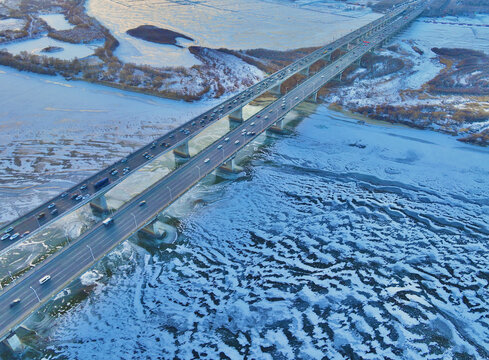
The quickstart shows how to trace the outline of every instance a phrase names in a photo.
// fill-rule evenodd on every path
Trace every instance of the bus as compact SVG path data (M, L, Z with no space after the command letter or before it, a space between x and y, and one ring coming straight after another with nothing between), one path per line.
M98 181L94 184L94 188L97 190L98 190L103 187L109 184L109 182L110 182L108 177L106 177Z

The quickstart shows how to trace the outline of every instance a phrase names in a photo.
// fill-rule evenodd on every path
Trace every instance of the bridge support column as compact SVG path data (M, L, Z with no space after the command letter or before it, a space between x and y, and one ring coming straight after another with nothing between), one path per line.
M108 211L108 207L105 195L103 195L101 196L96 198L92 200L89 204L92 209L93 210L100 213L104 213Z
M280 96L281 94L281 87L282 83L281 83L276 86L270 89L269 91L271 94Z
M284 118L282 117L270 127L269 127L267 131L274 133L282 133L284 130Z
M162 238L165 234L165 233L164 229L162 232L159 228L158 230L157 224L158 220L153 220L138 231L138 235L140 235L147 238L154 239Z
M310 75L310 67L307 67L303 69L298 73L304 75L307 77Z
M218 168L223 171L233 173L238 172L242 169L236 165L235 160L236 159L232 158L227 160Z
M317 91L315 92L305 100L308 102L315 103L317 103L317 97L318 93ZM283 128L283 125L282 126Z
M7 348L16 353L22 352L24 350L24 346L17 335L18 334L13 333L13 334L6 338L3 342L3 343Z
M190 158L189 148L188 145L188 141L180 145L173 150L174 154L182 158Z
M341 82L342 80L342 78L343 72L340 72L339 74L334 77L334 80Z
M243 108L240 108L236 110L229 115L229 119L236 122L243 122L244 118L243 117Z

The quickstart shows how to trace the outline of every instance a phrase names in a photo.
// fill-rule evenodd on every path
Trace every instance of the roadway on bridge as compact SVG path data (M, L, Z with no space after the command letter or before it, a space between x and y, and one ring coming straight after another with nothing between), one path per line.
M104 193L135 171L148 163L148 159L142 156L146 152L152 157L156 157L167 151L173 150L197 135L209 126L237 109L241 108L257 97L279 85L285 80L340 48L361 37L372 29L390 20L405 10L410 4L405 4L398 7L384 16L319 49L289 65L256 84L173 130L127 156L127 157L106 168L32 210L3 227L2 233L10 226L14 227L10 234L18 233L20 235L14 240L8 240L0 241L0 252L23 240L41 228L72 211L89 202L94 198ZM108 177L111 184L100 189L94 187L96 182ZM81 200L73 200L79 194ZM48 208L51 204L55 204L53 208ZM117 169L117 174L110 173ZM50 213L56 208L55 214ZM125 168L130 169L124 173ZM45 214L39 218L40 213Z
M370 43L358 45L347 54L323 69L279 99L240 125L226 136L204 150L165 178L158 182L125 205L113 216L114 224L106 227L100 223L72 244L33 269L15 283L9 286L0 293L0 337L6 336L8 331L72 281L72 279L81 274L116 246L126 239L149 220L153 218L185 192L264 131L275 123L288 112L303 101L388 36L400 29L403 25L419 15L422 10L414 10L408 17L393 23L387 31L379 31L369 39ZM39 284L39 279L46 275L50 275L51 279L43 285ZM13 300L18 298L22 301L17 305L9 307ZM246 135L248 131L256 132L253 136ZM146 200L146 205L140 206L142 200ZM284 100L286 108L281 108Z

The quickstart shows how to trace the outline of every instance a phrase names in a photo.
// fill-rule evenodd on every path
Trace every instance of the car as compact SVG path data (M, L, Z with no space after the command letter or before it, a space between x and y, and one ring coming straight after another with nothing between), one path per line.
M238 141L237 139L234 143L237 145L240 143L239 139Z
M172 134L168 137L170 138L174 138L174 134Z
M87 194L83 195L82 199L84 199L84 200L89 198L90 196L90 194Z
M192 123L192 126L195 126L196 124L196 122L194 120Z
M14 229L11 225L10 227L6 229L5 233L8 233L13 231Z
M80 195L79 195L74 199L77 201L83 200L81 199L84 198Z
M118 174L118 170L117 169L113 169L110 173L112 176L113 174L113 176Z
M54 209L50 212L52 216L53 215L57 215L58 214L58 210L56 208Z
M14 240L20 236L20 234L18 233L14 233L14 234L10 236L10 240Z
M123 158L121 161L121 163L126 163L127 162L127 158Z
M208 158L207 157L204 161L204 163L209 163L210 159Z
M247 136L251 136L252 134L249 130L246 134Z
M7 234L3 234L3 235L0 239L2 241L6 240L10 238L10 234L6 233Z
M270 117L268 115L264 117L264 119L268 119Z
M42 212L38 214L37 217L39 219L41 219L45 217L45 213L43 212Z
M52 204L48 205L48 209L51 209L56 206L55 203L50 203Z
M114 223L113 219L110 217L108 218L107 218L102 222L104 226L108 226L107 227Z
M262 116L258 115L255 117L259 118Z
M15 306L21 302L21 299L19 298L14 299L10 304L10 307L14 307Z
M227 137L223 140L227 142L230 140L229 137Z
M143 206L146 205L146 200L144 200L140 202L139 205L139 206Z
M152 143L150 148L152 149L156 147L156 143L154 142Z
M61 198L63 198L67 196L69 194L65 192L61 194Z
M224 146L221 144L217 146L217 149L220 149Z
M167 145L167 143L166 142L162 142L160 146L162 147L166 147Z
M249 125L252 126L256 125L255 124L255 122L253 122Z
M39 284L41 285L45 283L51 279L50 275L47 275L43 277L39 280Z
M72 194L71 198L72 200L76 200L76 198L80 195L76 193L75 193L73 194Z
M21 237L25 237L29 235L30 233L30 231L25 231L22 235Z
M82 191L87 189L87 184L83 184L80 188L81 192Z

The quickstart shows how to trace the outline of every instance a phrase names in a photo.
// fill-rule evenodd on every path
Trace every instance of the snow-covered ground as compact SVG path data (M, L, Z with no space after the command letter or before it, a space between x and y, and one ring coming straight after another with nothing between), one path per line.
M437 56L431 49L435 47L462 48L483 51L489 55L489 28L478 28L467 26L431 23L432 19L420 18L400 34L391 40L389 45L398 45L400 50L394 51L386 49L375 54L401 59L407 64L406 68L399 72L376 78L357 79L352 86L340 87L334 95L328 98L328 101L339 103L349 108L368 107L374 107L378 105L388 105L404 107L417 106L438 106L443 109L451 106L463 109L465 105L475 102L473 96L443 95L439 94L432 96L423 93L421 98L416 94L406 94L404 90L420 90L425 83L436 77L445 66L439 60ZM449 21L455 24L478 23L489 23L489 15L479 15L475 18L441 18L436 21ZM466 128L471 126L464 123L456 123L453 128ZM485 101L479 101L480 106L489 107L489 103ZM414 46L421 50L423 54L416 53ZM434 124L432 128L437 128L438 124ZM357 71L366 71L364 68Z
M483 27L478 27L467 25L461 26L456 24L489 24L489 15L479 14L472 18L464 17L452 17L436 18L436 21L443 22L450 22L454 25L434 23L431 23L429 18L419 18L400 35L400 39L405 40L414 40L418 46L428 49L435 47L462 48L485 51L489 55L489 28Z
M322 45L380 16L367 8L350 6L338 1L324 0L312 2L303 0L299 1L231 0L208 0L196 2L183 2L152 0L127 1L89 0L87 4L88 14L96 18L114 34L121 44L115 53L124 61L159 66L191 66L197 61L186 48L180 49L174 46L158 45L134 38L125 33L129 29L148 24L176 31L191 37L196 41L190 44L213 48L246 49L263 48L280 50Z
M26 211L95 171L114 162L133 150L211 107L215 101L188 103L127 92L82 82L68 82L61 78L19 72L7 67L0 67L0 169L0 200L1 204L0 222L12 220L19 213Z
M103 42L98 41L90 44L74 44L61 41L43 35L41 38L32 39L5 44L0 45L0 49L5 49L12 54L17 55L24 51L32 54L43 55L50 57L54 57L63 60L73 60L75 57L81 59L92 55L97 47L103 45ZM50 53L48 52L43 52L42 50L49 47L57 47L62 48L62 50Z
M70 24L67 20L63 14L46 14L38 16L41 18L51 27L56 30L68 30L74 28L74 25Z
M102 267L95 270L97 289L87 301L49 325L49 352L55 354L52 359L145 358L218 358L221 353L232 359L254 358L259 359L347 359L412 359L485 358L489 357L489 301L487 285L489 217L487 190L489 186L489 150L462 144L443 134L385 125L360 125L356 121L329 111L323 105L298 126L294 135L281 139L252 162L252 170L239 181L201 184L168 210L168 215L182 221L180 237L173 247L148 253L137 247L125 245L106 261L114 276L108 281L100 276L107 271Z
M9 18L5 19L1 19L0 22L0 31L13 30L21 30L25 25L25 20L21 19L12 18Z

